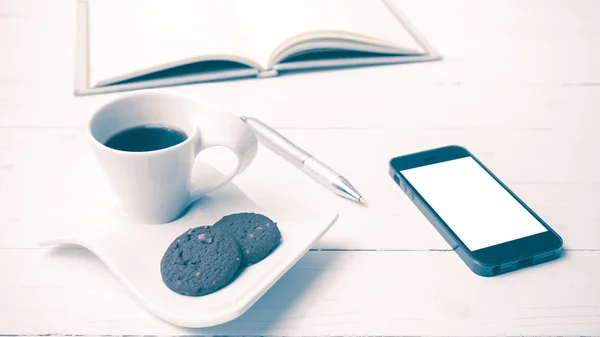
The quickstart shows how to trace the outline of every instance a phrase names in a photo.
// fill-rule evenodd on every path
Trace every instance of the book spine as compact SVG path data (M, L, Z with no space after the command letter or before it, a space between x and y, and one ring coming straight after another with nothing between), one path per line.
M267 69L269 70L265 70L259 71L259 73L257 75L258 78L265 78L274 77L278 75L278 73L277 69Z

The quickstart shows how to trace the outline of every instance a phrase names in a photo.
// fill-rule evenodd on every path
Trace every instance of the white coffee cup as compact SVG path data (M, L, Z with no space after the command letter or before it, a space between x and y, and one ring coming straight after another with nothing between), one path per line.
M124 211L137 220L148 223L165 223L176 219L189 204L208 193L222 186L244 170L252 162L257 150L257 140L253 132L246 124L233 114L226 112L211 104L187 95L163 90L149 90L124 96L108 103L92 114L88 127L89 139L96 155ZM143 152L130 152L113 149L104 145L109 138L121 131L134 127L146 125L158 125L170 127L184 132L187 136L186 140L176 145L159 150ZM196 156L202 151L215 146L223 146L231 150L238 160L235 168L221 178L201 184L192 180L191 176Z

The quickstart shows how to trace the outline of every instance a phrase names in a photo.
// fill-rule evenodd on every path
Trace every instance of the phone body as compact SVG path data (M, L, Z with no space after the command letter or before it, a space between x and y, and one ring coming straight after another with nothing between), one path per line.
M481 276L493 276L558 258L563 244L562 238L473 155L461 146L448 146L393 158L390 162L390 175L394 180L472 271Z

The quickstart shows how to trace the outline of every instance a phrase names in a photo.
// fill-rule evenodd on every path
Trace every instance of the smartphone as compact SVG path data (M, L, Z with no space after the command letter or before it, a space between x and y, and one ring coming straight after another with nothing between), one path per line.
M560 256L562 244L562 238L553 230L471 153L462 146L449 146L393 158L390 162L390 175L394 180L473 272L482 276L493 276L554 259Z

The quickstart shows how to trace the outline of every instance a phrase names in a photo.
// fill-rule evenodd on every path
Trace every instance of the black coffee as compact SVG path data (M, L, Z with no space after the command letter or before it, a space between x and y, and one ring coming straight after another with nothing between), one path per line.
M158 150L170 147L179 144L187 139L187 135L182 131L169 127L157 125L144 125L123 130L109 138L103 145L117 150L133 152L142 152Z

